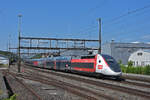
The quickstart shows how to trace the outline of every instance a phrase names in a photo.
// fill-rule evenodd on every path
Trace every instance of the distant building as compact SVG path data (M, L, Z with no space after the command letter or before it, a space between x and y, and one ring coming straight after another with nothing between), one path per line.
M134 66L143 66L150 65L150 52L148 51L139 50L131 54L131 56L130 56L128 61L132 61Z
M62 52L60 52L60 55L67 56L77 56L88 55L97 54L98 52L98 50L66 50Z
M129 58L131 54L139 50L146 50L150 49L150 44L136 42L132 43L119 43L112 41L113 42L106 43L102 45L102 52L103 54L107 54L113 56L117 61L121 61L123 64L127 65L128 61Z
M2 55L0 55L0 64L3 65L9 65L9 59L6 57Z

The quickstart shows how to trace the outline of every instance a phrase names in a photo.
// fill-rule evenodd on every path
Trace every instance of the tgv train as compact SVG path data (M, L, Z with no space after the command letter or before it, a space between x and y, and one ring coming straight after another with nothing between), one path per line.
M78 58L74 58L70 56L61 56L48 58L34 59L26 61L26 63L31 64L34 66L36 66L49 69L59 70L63 71L72 72L86 73L91 75L102 76L107 76L119 78L122 74L120 67L114 58L108 55L100 54L95 54L97 55L87 56L82 56Z

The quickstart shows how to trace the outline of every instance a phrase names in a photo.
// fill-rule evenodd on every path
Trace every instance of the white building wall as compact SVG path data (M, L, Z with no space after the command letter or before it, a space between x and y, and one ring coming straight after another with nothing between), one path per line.
M150 65L150 53L148 52L146 52L142 50L139 50L131 54L128 60L128 61L132 61L134 66L143 66Z
M9 64L9 60L8 59L4 57L0 57L0 64L8 65Z

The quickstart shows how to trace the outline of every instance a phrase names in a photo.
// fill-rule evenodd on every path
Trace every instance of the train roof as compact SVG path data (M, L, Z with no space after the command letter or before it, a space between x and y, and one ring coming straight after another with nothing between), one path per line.
M77 59L90 59L95 58L96 54L92 55L87 55L73 56L62 56L50 57L37 59L30 59L33 61L37 61L50 60L64 60ZM109 55L105 54L101 54L103 57L108 58L113 58Z

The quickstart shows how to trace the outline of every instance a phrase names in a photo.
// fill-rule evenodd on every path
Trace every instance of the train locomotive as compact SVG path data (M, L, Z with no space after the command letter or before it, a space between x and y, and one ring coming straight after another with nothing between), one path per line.
M90 75L94 75L102 77L102 76L113 77L117 78L121 76L122 74L122 72L119 65L114 58L108 55L102 54L95 54L97 55L83 56L76 58L74 58L70 56L64 56L52 57L48 58L34 59L26 62L32 64L34 66L36 66L44 68L57 70L69 72L74 72L85 73Z

